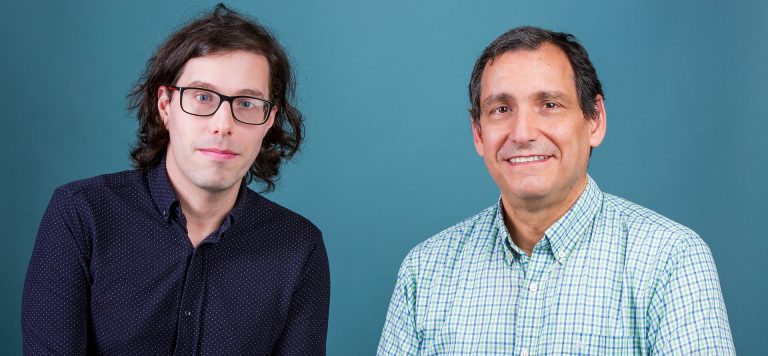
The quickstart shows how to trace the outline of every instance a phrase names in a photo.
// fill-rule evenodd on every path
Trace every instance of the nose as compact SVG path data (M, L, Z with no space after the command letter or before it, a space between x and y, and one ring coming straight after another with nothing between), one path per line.
M209 128L211 133L215 135L219 135L226 136L231 135L234 124L234 118L232 114L231 103L227 101L223 101L218 109L210 119L209 122Z
M513 119L509 121L509 139L513 142L519 145L524 145L536 140L538 135L538 130L536 124L536 114L531 112L522 110Z

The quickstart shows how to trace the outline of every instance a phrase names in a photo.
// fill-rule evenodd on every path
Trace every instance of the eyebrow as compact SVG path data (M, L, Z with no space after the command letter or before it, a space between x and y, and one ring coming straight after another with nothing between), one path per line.
M481 103L481 107L485 107L495 102L501 101L502 102L514 101L514 97L513 96L506 93L497 93L499 94L494 94L489 96L482 101Z
M570 103L571 101L567 94L561 91L538 91L531 96L539 101L551 100L562 101L560 102Z
M214 85L206 82L195 80L185 86L196 87L209 90L218 92L220 90ZM235 96L240 96L244 95L248 96L259 97L259 98L264 97L263 93L261 91L254 89L242 89L236 92Z
M571 100L565 92L555 90L553 91L545 91L539 91L534 93L530 97L537 101L542 101L553 100L562 102L566 104L571 104ZM500 93L491 95L484 99L481 103L481 107L485 107L495 102L514 102L515 100L514 96L507 93Z

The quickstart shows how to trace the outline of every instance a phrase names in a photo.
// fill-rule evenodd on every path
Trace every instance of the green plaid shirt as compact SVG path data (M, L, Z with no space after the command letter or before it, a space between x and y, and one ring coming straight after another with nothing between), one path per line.
M511 242L499 203L419 244L408 254L401 266L378 349L378 355L622 355L628 354L691 355L730 355L735 353L726 311L713 258L706 244L695 232L652 211L612 195L602 193L590 177L586 189L568 212L548 229L530 257Z

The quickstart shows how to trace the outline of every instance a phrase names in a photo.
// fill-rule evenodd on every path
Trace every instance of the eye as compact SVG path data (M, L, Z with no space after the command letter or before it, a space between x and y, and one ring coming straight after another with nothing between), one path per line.
M255 99L251 99L243 98L239 100L238 99L237 105L239 109L248 110L256 108L262 106L261 102Z
M560 106L558 103L554 102L545 102L544 105L545 108L550 109L554 109L560 107Z
M196 100L200 102L205 103L212 101L212 96L208 93L198 93L194 96L195 100Z
M507 106L500 106L495 108L490 112L493 114L503 114L508 113L512 110Z

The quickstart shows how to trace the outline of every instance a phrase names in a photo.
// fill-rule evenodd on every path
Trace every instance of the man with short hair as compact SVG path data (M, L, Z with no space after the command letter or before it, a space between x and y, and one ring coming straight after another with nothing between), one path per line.
M525 26L502 34L486 48L475 64L469 87L474 145L502 194L497 204L417 245L402 262L377 354L381 355L622 355L626 354L725 355L734 353L732 338L713 258L706 244L695 232L652 211L602 191L586 172L591 150L602 142L607 127L601 84L584 48L571 35Z
M130 98L139 119L138 143L130 155L137 169L73 182L57 188L42 220L26 278L21 310L25 354L247 355L325 355L329 297L329 267L321 233L310 221L248 189L247 184L256 179L272 190L281 163L296 154L302 140L302 115L293 105L294 78L284 49L264 27L219 4L214 11L186 25L171 36L148 62L144 75Z

